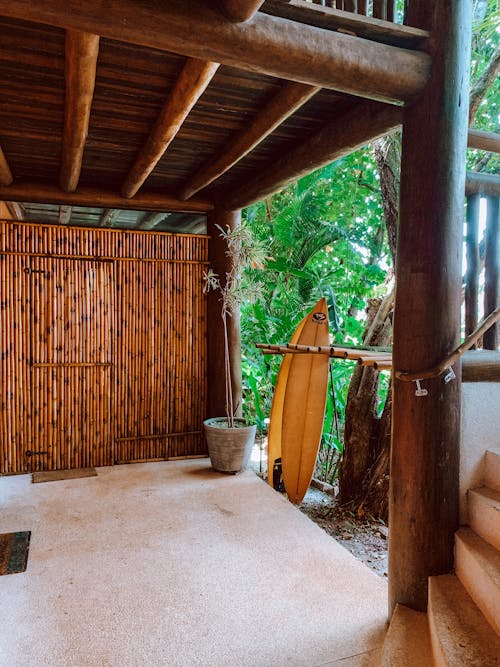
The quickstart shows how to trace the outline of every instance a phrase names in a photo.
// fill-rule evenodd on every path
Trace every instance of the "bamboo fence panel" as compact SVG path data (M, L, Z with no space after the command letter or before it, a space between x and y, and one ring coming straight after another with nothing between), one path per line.
M84 467L132 461L164 459L207 454L202 427L206 406L206 308L202 276L208 257L208 237L145 232L133 232L0 222L0 266L2 285L0 324L2 333L0 371L3 390L0 405L0 472L20 472Z

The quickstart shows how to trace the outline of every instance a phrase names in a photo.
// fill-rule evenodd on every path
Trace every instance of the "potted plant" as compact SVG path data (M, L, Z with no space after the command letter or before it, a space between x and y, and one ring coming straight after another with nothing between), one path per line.
M230 259L231 268L223 280L210 269L204 274L205 285L204 291L218 291L224 335L225 416L206 419L204 425L210 459L214 469L223 472L235 473L244 469L248 464L255 438L256 425L247 425L244 419L235 416L239 406L234 404L231 377L231 361L229 352L228 317L234 316L243 300L254 301L260 296L262 285L254 280L242 287L243 271L248 267L263 267L264 251L262 245L254 238L247 224L243 223L233 228L217 226L227 246L226 254Z

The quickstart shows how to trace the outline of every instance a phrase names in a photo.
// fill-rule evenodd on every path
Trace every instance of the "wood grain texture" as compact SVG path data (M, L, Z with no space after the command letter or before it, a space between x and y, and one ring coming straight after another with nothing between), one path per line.
M321 438L326 400L328 380L329 357L325 355L304 355L293 355L290 365L283 405L282 428L282 457L283 479L289 500L295 504L300 504L307 490L312 477ZM299 335L298 344L327 346L329 342L328 311L326 301L323 297L312 309Z
M500 350L477 350L464 353L462 360L462 382L500 382Z
M4 391L0 400L0 472L20 472L86 467L136 460L152 460L206 453L201 427L206 411L206 321L202 274L208 256L207 237L21 224L2 222L0 226L0 276L3 288L0 376Z
M480 199L480 195L472 195L467 198L466 221L466 254L467 268L465 278L465 335L468 336L475 330L478 322L478 303L480 262L479 253L479 229Z
M426 92L404 114L399 232L396 267L397 288L394 321L393 368L418 372L437 364L457 347L460 333L461 263L463 236L463 205L468 115L468 85L470 46L471 6L468 0L439 0L431 4L424 0L411 0L412 22L420 27L432 25L431 36L435 34L432 77ZM428 576L448 572L452 569L454 533L458 524L458 465L460 434L460 368L458 364L456 381L445 383L442 377L426 380L427 397L415 396L415 384L394 378L390 497L389 608L391 614L397 602L422 611L427 607ZM425 142L421 138L425 127Z
M487 210L485 240L485 273L484 296L484 312L486 316L493 312L500 307L500 206L498 197L487 197ZM496 350L499 345L499 325L498 321L483 334L483 349Z
M223 147L205 163L198 170L183 186L179 193L179 197L183 200L188 199L197 192L211 183L249 153L281 124L320 90L318 87L309 86L292 82L285 82L280 89L259 112L250 124L242 131L232 136L224 147Z
M60 178L60 187L67 192L73 192L77 188L81 170L84 150L88 132L90 115L95 84L96 71L99 48L99 37L94 34L90 34L75 30L68 30L66 34L65 89L65 113Z
M122 197L131 198L136 194L163 155L174 138L192 109L209 84L220 64L189 58L185 64L159 115L146 143L141 150L134 163L121 189Z
M158 192L146 191L141 193L132 199L127 199L111 191L85 187L80 187L76 192L68 193L64 192L57 187L41 183L37 184L31 183L16 183L8 187L0 187L0 198L6 200L12 199L22 201L59 204L61 205L124 209L189 212L206 212L213 209L213 203L207 199L192 199L188 201L182 201L175 197Z
M280 156L268 167L263 169L252 178L242 181L226 193L224 200L227 206L233 208L242 208L280 190L290 183L308 174L315 169L330 163L398 127L402 119L402 112L400 108L362 100L358 105L350 106L341 114L307 139L284 155Z
M469 129L467 147L495 153L500 153L500 134L473 129Z
M132 0L110 0L104 4L96 0L82 3L78 0L68 0L63 5L57 0L43 0L27 7L26 0L11 0L2 12L7 16L20 19L30 15L31 20L68 29L78 29L103 36L227 65L282 78L333 89L367 98L393 102L410 100L423 89L429 77L431 59L425 54L302 24L258 12L250 22L237 24L221 21L219 12L200 0L193 0L189 3L177 0L159 5L151 0L138 4Z
M265 0L219 0L220 7L225 16L230 20L237 23L246 21L252 18L252 17L258 10Z

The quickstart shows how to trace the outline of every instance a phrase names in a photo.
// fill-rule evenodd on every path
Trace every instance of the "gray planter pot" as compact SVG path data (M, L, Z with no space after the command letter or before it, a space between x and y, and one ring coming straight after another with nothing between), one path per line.
M244 419L234 419L239 425L232 428L227 428L227 418L209 418L204 422L205 432L212 466L216 471L234 473L242 471L247 467L250 457L255 438L256 426L244 426Z

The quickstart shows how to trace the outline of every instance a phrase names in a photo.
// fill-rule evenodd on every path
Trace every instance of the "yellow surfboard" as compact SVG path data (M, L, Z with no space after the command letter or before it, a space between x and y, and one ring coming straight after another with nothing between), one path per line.
M275 463L277 459L281 458L282 444L282 425L283 405L289 370L293 355L291 354L284 354L282 362L277 377L270 414L270 419L268 433L268 452L267 467L268 481L269 485L273 486L273 472ZM307 315L299 324L291 338L290 343L297 343L303 328L309 316Z
M299 504L307 492L313 473L321 439L325 410L328 385L329 356L320 354L296 354L290 356L287 380L283 400L282 415L281 454L284 485L290 501L295 504ZM297 342L302 345L317 346L329 346L329 329L327 303L323 297L313 308L303 323Z

